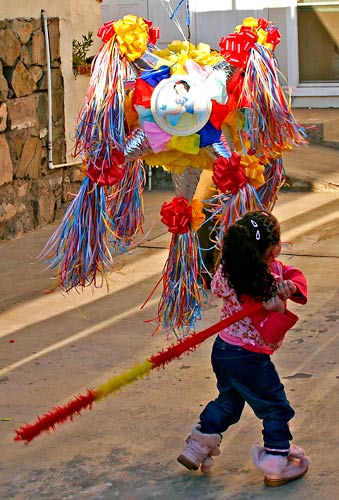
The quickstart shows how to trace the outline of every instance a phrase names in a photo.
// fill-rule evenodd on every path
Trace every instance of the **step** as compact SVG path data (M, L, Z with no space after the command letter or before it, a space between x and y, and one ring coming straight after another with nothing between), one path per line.
M316 144L310 144L295 148L290 152L285 154L283 160L286 179L286 184L285 189L301 190L306 191L335 191L339 190L339 150L334 148Z
M299 108L291 110L296 119L304 128L310 143L321 144L339 149L339 108L326 108L322 109L318 108Z

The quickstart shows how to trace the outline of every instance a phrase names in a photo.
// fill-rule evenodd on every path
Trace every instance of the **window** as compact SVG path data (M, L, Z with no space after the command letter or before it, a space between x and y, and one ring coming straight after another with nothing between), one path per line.
M339 82L339 1L298 1L297 11L298 15L299 68L299 77L300 83L319 82Z

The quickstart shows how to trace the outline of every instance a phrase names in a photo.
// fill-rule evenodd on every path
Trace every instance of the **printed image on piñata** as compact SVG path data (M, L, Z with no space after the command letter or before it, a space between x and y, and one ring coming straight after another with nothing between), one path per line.
M221 134L221 123L227 111L226 104L227 100L226 75L224 71L215 69L210 66L201 66L191 60L187 60L184 68L186 73L180 74L176 73L171 75L171 67L163 66L156 70L144 71L136 80L133 98L133 106L137 113L140 125L146 135L154 154L174 150L193 155L198 154L200 149L219 141Z
M204 91L204 87L202 83L193 79L187 75L182 79L178 79L178 75L175 75L170 78L160 82L155 89L152 95L151 102L151 109L153 117L159 127L170 134L184 136L191 135L200 130L207 122L210 116L211 110L211 101Z

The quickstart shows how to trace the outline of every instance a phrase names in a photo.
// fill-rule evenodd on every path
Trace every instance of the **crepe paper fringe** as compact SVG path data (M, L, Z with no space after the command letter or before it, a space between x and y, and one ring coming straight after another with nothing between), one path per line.
M35 423L31 424L26 424L15 431L15 441L23 441L27 444L43 432L47 432L56 429L56 425L63 423L69 420L73 421L74 416L79 414L87 408L91 409L94 402L98 401L119 390L124 386L132 383L148 374L152 369L164 367L174 359L178 358L184 353L188 353L194 351L199 344L214 334L247 316L261 310L263 307L261 303L256 303L241 310L200 332L192 334L184 339L179 339L176 343L152 356L143 362L138 364L128 371L114 377L101 385L95 390L88 389L86 395L80 395L74 398L68 403L62 406L55 407L47 413L38 417Z
M215 238L215 248L221 249L224 235L229 225L249 211L262 210L272 211L274 207L280 189L285 182L282 156L275 159L271 159L269 164L266 165L264 173L265 183L258 188L254 188L249 182L244 187L239 189L235 194L228 193L216 195L206 202L207 208L212 214L209 220L214 220L214 225L213 232L217 234Z
M288 101L280 84L275 58L271 50L261 45L257 44L255 48L251 48L251 54L246 67L241 97L240 101L249 102L251 106L248 116L248 128L247 132L250 136L251 146L256 148L259 154L263 154L268 160L281 152L291 150L293 146L307 143L305 130L296 122L291 109L291 105Z
M113 265L113 258L107 240L107 234L114 234L114 223L106 211L106 192L104 187L92 183L86 176L77 195L69 206L62 222L47 243L38 258L46 261L48 269L58 269L58 286L62 287L65 291L69 291L73 288L83 288L90 285L101 286L103 277L111 272ZM102 274L99 285L97 278L98 272Z
M43 432L47 432L55 429L56 424L60 424L69 420L73 421L74 416L89 407L91 409L92 405L95 400L95 392L88 389L86 395L80 395L71 400L70 402L63 406L57 406L47 413L39 417L34 424L28 424L19 428L19 429L15 431L16 434L15 441L23 440L27 444L33 440L37 436Z
M148 359L141 363L137 364L132 368L120 375L115 376L109 380L104 384L100 385L95 391L95 400L98 401L119 390L124 386L134 382L135 381L140 378L142 378L150 372L154 367L153 363Z
M139 231L143 232L144 211L143 198L143 188L145 184L145 174L140 161L128 163L121 186L106 187L95 184L86 176L77 195L69 206L61 224L53 234L38 257L41 261L45 259L48 269L58 269L57 285L67 292L74 288L83 288L92 284L96 287L102 286L107 280L107 276L113 271L115 255L126 252L133 243L136 236Z
M266 210L271 212L273 209L277 199L278 193L285 181L283 162L282 156L271 160L270 164L266 165L264 173L265 183L261 187L257 189L258 196L262 204Z
M248 182L244 187L239 189L235 194L224 198L224 209L223 215L220 221L219 229L217 238L218 242L222 242L227 228L236 220L244 215L249 211L264 210L265 208L255 188ZM223 198L221 197L218 199L222 200Z

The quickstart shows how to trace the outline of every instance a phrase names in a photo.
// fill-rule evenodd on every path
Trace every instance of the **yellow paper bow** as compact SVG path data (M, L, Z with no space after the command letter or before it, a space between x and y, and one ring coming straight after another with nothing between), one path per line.
M201 201L196 198L193 198L190 204L192 208L192 213L191 228L195 231L197 231L205 220L206 216L203 212L203 205Z
M265 181L263 173L265 169L264 165L261 164L259 159L255 155L251 155L245 156L245 155L241 157L240 165L244 167L246 177L248 178L250 183L252 184L254 188L257 188L264 184Z
M142 18L130 14L125 16L121 19L114 23L114 28L117 40L119 44L119 49L122 55L125 55L130 61L134 61L142 56L147 49L148 33L149 30L147 25Z
M188 41L175 40L170 43L166 49L153 51L155 54L170 61L174 64L171 70L171 74L186 74L186 70L184 68L186 61L190 59L196 62L201 66L213 66L218 62L223 60L223 58L218 52L211 50L210 45L204 43L200 43L196 46Z

